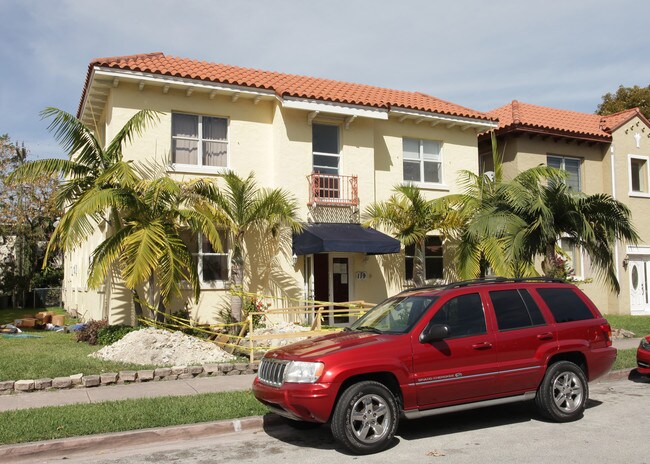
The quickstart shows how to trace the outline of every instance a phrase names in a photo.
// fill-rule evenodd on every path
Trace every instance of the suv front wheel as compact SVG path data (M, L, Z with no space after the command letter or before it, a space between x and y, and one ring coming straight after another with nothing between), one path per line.
M397 402L392 392L381 383L374 381L363 381L352 385L345 390L337 402L331 421L331 429L334 437L351 451L357 454L368 454L378 452L386 448L392 439L396 430L399 417L398 413Z
M537 393L535 401L539 412L548 419L558 422L569 422L579 419L583 414L588 397L588 383L584 372L578 365L568 361L559 361L549 366Z

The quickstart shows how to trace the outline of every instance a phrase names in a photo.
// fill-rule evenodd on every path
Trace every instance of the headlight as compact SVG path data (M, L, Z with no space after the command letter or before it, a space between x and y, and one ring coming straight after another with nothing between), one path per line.
M640 348L650 351L650 341L646 338L642 338L640 344Z
M295 383L315 383L323 373L324 368L324 364L320 362L312 362L290 361L285 369L284 382Z

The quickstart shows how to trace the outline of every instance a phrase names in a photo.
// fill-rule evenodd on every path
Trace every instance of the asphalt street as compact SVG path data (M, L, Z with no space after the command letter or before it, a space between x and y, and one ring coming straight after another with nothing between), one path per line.
M590 400L583 419L572 423L559 424L542 421L529 403L509 405L412 421L402 421L392 446L382 453L369 456L354 456L349 454L334 441L328 427L307 431L297 431L286 425L276 425L213 437L133 447L37 460L32 462L73 464L92 462L96 464L167 463L201 464L229 462L266 464L283 462L300 464L342 462L369 463L459 463L466 464L479 462L498 463L650 463L650 443L647 426L650 407L650 379L635 377L634 380L615 380L590 385Z

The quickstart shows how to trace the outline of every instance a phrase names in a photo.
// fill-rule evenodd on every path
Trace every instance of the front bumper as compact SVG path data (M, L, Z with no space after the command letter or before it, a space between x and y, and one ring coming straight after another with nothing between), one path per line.
M329 420L335 401L338 390L338 384L324 383L306 384L286 383L279 387L268 386L260 382L259 378L255 378L252 388L254 396L274 413L296 420L324 423Z
M650 351L644 349L639 347L637 351L637 363L638 367L637 369L640 374L650 375Z

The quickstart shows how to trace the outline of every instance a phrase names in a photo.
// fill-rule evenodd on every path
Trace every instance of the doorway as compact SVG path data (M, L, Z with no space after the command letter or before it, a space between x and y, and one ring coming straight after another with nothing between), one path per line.
M629 260L630 284L630 309L632 314L650 314L650 298L648 294L648 271L650 271L649 261L650 257L646 258L641 256Z
M318 301L341 302L345 302L350 301L352 292L351 271L351 261L349 257L338 254L329 253L331 254L317 254L313 255L313 281L314 299ZM347 313L343 312L336 314L333 310L348 309L345 307L330 305L325 322L327 325L336 326L343 326L347 325L351 322L351 318Z

